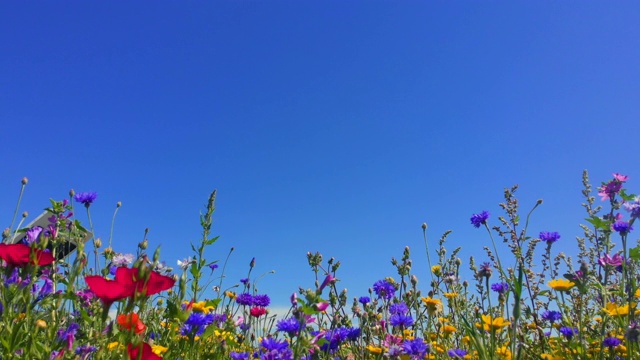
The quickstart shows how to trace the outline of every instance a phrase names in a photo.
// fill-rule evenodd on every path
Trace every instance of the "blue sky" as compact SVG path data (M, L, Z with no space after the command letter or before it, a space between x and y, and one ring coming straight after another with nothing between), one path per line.
M227 286L245 276L251 257L257 257L256 276L275 269L276 273L260 280L259 289L271 295L275 304L285 304L291 291L313 286L313 274L306 265L306 252L319 252L342 261L340 286L348 288L350 296L361 296L380 277L396 275L388 260L401 256L404 246L412 247L415 274L426 284L428 275L420 224L429 222L428 238L434 243L445 230L453 229L447 248L462 246L463 269L472 255L485 262L481 247L490 244L486 233L470 227L469 216L486 209L497 216L503 188L519 183L522 208L527 211L539 197L545 201L530 224L531 234L557 230L563 236L554 251L573 251L583 217L580 180L583 169L588 169L595 185L610 178L613 171L628 174L630 191L637 193L639 153L634 145L639 132L640 98L640 6L635 2L587 2L307 1L234 1L200 2L25 2L9 1L0 3L0 84L1 158L0 185L0 216L8 227L23 175L30 180L21 208L36 216L51 198L64 199L70 189L100 193L91 211L98 237L108 238L112 212L117 201L123 202L115 224L114 245L117 251L132 253L148 227L151 247L161 246L162 256L170 265L190 255L188 244L199 240L199 215L212 189L219 189L213 231L221 237L206 257L223 260L231 246L236 249L230 260Z

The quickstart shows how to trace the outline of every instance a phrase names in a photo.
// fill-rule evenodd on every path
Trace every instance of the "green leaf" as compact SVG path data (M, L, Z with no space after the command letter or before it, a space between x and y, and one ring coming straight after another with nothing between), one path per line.
M603 229L605 230L609 228L609 221L606 221L596 216L592 216L594 217L584 219L590 223L595 227L599 229Z
M632 259L637 261L640 260L640 245L636 246L636 247L629 249L629 257Z
M205 241L205 245L211 245L216 242L219 238L219 236L215 236L217 237L214 237Z

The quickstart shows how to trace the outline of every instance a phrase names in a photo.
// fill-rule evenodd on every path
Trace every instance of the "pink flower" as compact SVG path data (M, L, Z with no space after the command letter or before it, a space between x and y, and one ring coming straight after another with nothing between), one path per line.
M624 257L619 254L616 254L612 257L605 253L603 257L598 259L599 264L602 266L606 266L606 265L614 267L620 266L622 265L624 261Z
M325 302L322 302L315 304L316 309L319 311L324 311L329 307L329 303Z
M614 179L619 181L621 182L625 182L628 178L628 176L619 174L620 173L613 173L613 175Z
M254 307L250 309L250 312L251 316L255 317L259 317L265 314L266 314L266 309L262 307Z

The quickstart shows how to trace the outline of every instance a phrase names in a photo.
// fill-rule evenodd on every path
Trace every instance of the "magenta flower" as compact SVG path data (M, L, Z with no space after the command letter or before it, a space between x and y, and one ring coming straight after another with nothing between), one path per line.
M611 258L608 254L604 254L604 256L598 259L598 263L602 266L610 266L614 267L621 266L624 261L624 257L619 254L614 254Z

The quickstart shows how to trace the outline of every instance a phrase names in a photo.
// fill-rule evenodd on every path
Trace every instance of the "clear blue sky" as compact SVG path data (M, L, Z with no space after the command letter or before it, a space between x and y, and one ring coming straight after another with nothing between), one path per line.
M464 268L471 253L484 262L481 247L490 243L486 233L470 227L469 216L486 208L496 216L504 187L520 184L521 205L527 210L539 197L545 200L530 226L533 236L542 230L559 231L563 237L555 250L572 251L584 214L580 208L581 170L588 169L594 184L609 179L613 171L629 175L631 191L640 192L639 154L636 143L640 128L640 5L636 2L402 1L109 1L0 2L0 144L0 219L8 226L23 175L30 179L22 208L36 216L51 198L64 199L70 189L100 193L92 211L97 235L106 240L116 201L124 203L116 221L114 245L117 251L133 252L148 226L151 247L162 246L162 257L171 265L190 254L188 243L200 239L198 217L211 190L219 189L213 232L222 237L206 256L222 260L234 245L227 286L245 275L251 257L257 257L256 275L275 269L277 273L260 281L260 291L269 293L276 304L285 304L291 291L313 286L313 275L306 265L306 251L319 251L342 261L340 285L348 288L350 296L361 296L375 280L395 273L388 260L401 256L404 245L413 248L414 270L425 285L428 277L420 224L429 222L429 239L435 242L446 229L453 229L448 248L463 246Z

